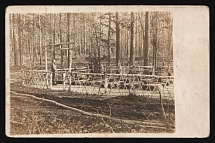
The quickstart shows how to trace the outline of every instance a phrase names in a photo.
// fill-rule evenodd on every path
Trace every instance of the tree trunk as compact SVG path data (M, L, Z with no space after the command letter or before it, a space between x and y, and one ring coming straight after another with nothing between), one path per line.
M125 35L124 40L124 48L123 52L124 50L123 55L124 55L123 58L123 66L125 62L124 59L126 54L127 56L127 50L126 52L127 48L127 29L125 29L124 32L124 37Z
M127 65L129 65L129 49L128 51L129 47L129 44L128 46L129 40L129 30L127 28L127 31L126 36L127 34L126 39L126 47L127 61Z
M59 14L60 18L59 23L59 27L60 29L59 28L60 39L60 43L62 43L62 38L61 25L61 13ZM63 54L63 50L60 50L61 56L61 69L63 69L63 61L64 63ZM64 45L61 45L61 49L63 46Z
M32 48L33 52L32 54L34 55L32 55L33 59L33 65L35 62L35 32L34 34L35 30L34 32L35 25L34 16L33 14L33 38L32 43L33 45L32 46L33 50Z
M82 25L80 23L79 30L79 54L81 57L82 53ZM81 20L80 16L79 18L79 22Z
M120 55L120 36L119 21L119 15L117 11L116 14L116 65L120 64L119 63Z
M110 12L108 13L109 19L109 23L108 27L109 25L108 32L108 66L112 65L111 64L111 53L110 40L110 35L111 21L111 13Z
M14 51L13 49L14 53L14 65L17 66L18 65L17 54L17 49L15 36L15 32L14 27L15 29L14 22L14 14L12 14L13 24L13 29L12 27L13 31L13 43Z
M120 33L120 48L121 46L120 51L120 62L122 65L123 61L123 53L122 55L123 49L123 42L122 38L123 34L123 30L121 30Z
M9 24L10 38L10 66L12 62L13 63L14 63L13 60L13 51L14 53L13 48L13 36L11 35L13 35L12 31L13 33L12 28L13 28L12 25L12 14L9 14Z
M86 58L86 23L85 14L83 15L84 27L84 54Z
M19 47L20 61L20 67L22 64L22 52L21 39L22 38L20 32L21 34L21 27L20 18L20 14L18 14L18 41Z
M72 60L73 59L69 56L72 55L69 42L70 42L70 15L71 14L67 13L67 21L68 35L67 36L68 40L67 38L68 44L68 61L69 73L71 73ZM71 89L71 76L69 76L69 92Z
M53 44L55 44L55 14L53 14ZM53 45L53 59L55 59L55 47Z
M95 31L96 41L97 50L98 52L97 59L99 63L98 64L100 63L100 48L98 38L98 34L97 36L98 33L96 29L98 27L95 27ZM93 55L96 56L96 54ZM100 66L99 64L98 66ZM96 64L96 63L95 62L95 64Z
M40 56L40 65L42 65L42 33L41 29L42 31L41 27L40 18L40 13L39 15L39 30L40 42L40 46L39 50Z
M154 20L153 29L154 29L153 34L153 62L154 70L157 71L157 12L155 12Z
M98 52L99 59L98 61L99 63L99 72L102 72L100 71L101 61L101 40L102 36L101 32L102 34L101 23L101 12L99 16L100 16L99 30L99 52L98 50L99 54Z
M21 60L22 60L21 64L24 64L24 57L25 57L24 53L25 49L24 44L25 46L24 41L24 33L22 29L21 34L21 44L22 50L21 54L22 52L21 56Z
M90 35L89 40L89 52L88 50L89 54L88 52L90 59L92 55L91 55L92 41L92 37ZM88 13L89 25L89 32L91 33L92 32L91 27L91 26L90 13L89 15Z
M138 39L139 45L138 43L139 51L139 55L138 55L141 65L142 63L142 57L141 59L142 55L142 34L143 30L141 29L140 28L138 35L139 35ZM141 23L141 19L139 19L140 24ZM138 14L139 16L139 13Z
M70 58L70 43L69 45L70 39L70 15L71 14L67 13L67 23L68 33L67 37L68 47L68 62L69 72L71 72L71 62L72 62Z
M131 35L130 39L131 37L130 46L130 65L133 65L134 63L134 12L131 12Z
M144 55L144 66L148 66L148 20L149 22L148 17L148 12L146 12L145 15L145 36L143 31L144 43L143 51Z
M138 56L138 39L137 41L138 35L138 27L137 29L138 24L137 20L138 16L137 13L135 18L136 18L135 22L136 20L135 25L135 40L134 44L135 42L134 46L135 50L134 48L135 52L134 60L136 56L137 58ZM139 62L139 57L138 59L138 64Z
M28 38L27 36L28 46L29 52L28 53L30 57L29 61L30 60L31 62L31 51L30 38L30 20L28 20Z
M75 24L76 18L74 13L73 16L73 29L74 33L73 31L74 41L74 47L76 50L76 22Z
M173 40L172 34L173 24L172 19L170 13L169 14L170 22L169 20L170 25L170 29L169 40L170 40L169 45L169 52L172 59L173 56L173 47L172 49L173 45L173 42L172 44Z

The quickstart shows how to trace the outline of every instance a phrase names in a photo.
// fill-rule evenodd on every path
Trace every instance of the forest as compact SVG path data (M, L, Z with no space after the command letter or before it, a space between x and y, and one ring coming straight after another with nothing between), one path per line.
M92 60L97 62L99 66L102 63L110 66L119 64L124 65L133 65L133 64L145 66L151 65L155 67L171 64L172 65L173 52L172 35L172 28L173 24L172 17L170 12L163 12L154 11L150 12L131 12L101 13L97 12L87 13L29 13L25 14L15 13L10 14L10 65L21 66L29 65L32 69L38 66L40 69L44 69L45 61L45 51L47 51L48 63L51 63L51 59L55 59L60 69L69 67L69 61L72 60L72 67L76 63L87 63Z
M84 13L13 13L9 14L10 34L10 113L10 134L15 135L40 134L62 134L85 133L173 133L175 130L175 113L174 90L173 61L173 41L172 37L173 25L173 20L171 12L150 11L140 12L114 12L102 13L98 12ZM53 70L54 65L55 60L57 68Z

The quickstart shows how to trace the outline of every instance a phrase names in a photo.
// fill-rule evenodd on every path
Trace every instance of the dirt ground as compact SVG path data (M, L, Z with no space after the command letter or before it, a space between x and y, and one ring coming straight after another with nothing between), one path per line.
M161 111L160 99L156 98L152 98L145 96L119 96L110 98L106 98L96 95L86 95L63 91L58 91L44 90L33 88L29 88L23 87L20 83L14 82L11 85L11 91L15 91L17 94L10 93L11 110L10 131L11 135L36 134L60 134L83 133L155 133L162 133L166 132L171 133L175 131L175 108L174 101L163 100L166 119L166 121ZM52 100L67 106L82 110L83 111L94 114L106 115L111 118L105 118L87 115L49 102L22 95L22 93L27 93L40 98ZM113 120L118 119L120 120Z
M83 133L156 133L163 132L166 130L163 128L159 128L147 126L144 126L140 124L129 124L122 122L118 122L107 119L90 116L86 115L63 108L50 103L37 100L27 97L11 94L11 135L28 134L60 134Z

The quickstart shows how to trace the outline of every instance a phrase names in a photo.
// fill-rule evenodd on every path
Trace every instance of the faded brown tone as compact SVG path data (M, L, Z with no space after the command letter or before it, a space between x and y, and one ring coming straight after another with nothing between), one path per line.
M152 57L152 65L154 68L152 74L157 74L158 68L160 66L157 57L157 50L159 54L159 49L157 49L157 48L160 43L159 41L158 43L159 38L157 36L157 30L160 29L156 26L151 26L155 28L148 27L150 28L148 29L152 29L152 37L154 37L150 40L149 41L149 45L151 42L153 46ZM172 42L168 42L168 47L174 46L173 50L170 47L168 50L171 54L171 51L174 51L174 67L174 75L177 77L179 74L179 73L175 72L175 67L178 67L176 69L176 70L179 69L181 64L178 62L175 63L175 61L178 61L179 59L182 61L184 60L179 58L180 59L175 58L181 55L177 52L184 49L183 48L177 49L179 48L177 44L178 41L174 39L178 36L176 36L174 35L178 32L179 34L182 30L183 29L176 31L178 30L174 30L174 28L178 26L178 25L175 26L173 26L173 42L170 40ZM138 33L135 33L134 40L135 38L134 46L138 46L138 43L143 46L140 48L135 48L134 56L138 55L136 49L140 50L140 52L143 53L144 52L143 48L145 43L143 42L144 40L144 35L141 37L137 38L136 39L137 35L141 35L141 32ZM181 112L177 113L177 108L180 108L182 104L180 104L178 107L177 103L180 103L181 100L182 102L182 99L180 99L180 95L177 94L180 92L176 92L176 94L177 95L173 94L178 97L176 97L176 118L182 117L177 115ZM100 51L101 47L99 45L98 47L98 43L101 44L101 41L100 43L98 42L98 38L100 38L99 42L101 39L101 32L99 36L99 34L94 36L96 36L95 42L96 40L99 58L99 66L101 62L100 59ZM178 129L179 122L181 122L176 120L177 122L176 125L176 132L169 136L179 135L180 137L180 130L184 128L181 125ZM128 35L127 37L125 33L124 32L125 37L124 35L123 37L123 33L119 35L121 36L122 35L118 40L123 40L123 38L125 38L124 40L128 42L133 42L132 37L130 40ZM89 40L88 40L85 39L85 35L86 36L85 29L82 34L81 32L80 35L84 40L78 41L81 43L85 43L85 40L87 41L86 42L90 41L94 41L93 39ZM177 14L176 16L174 15L178 13L177 12L177 10L173 11L175 10L169 8L169 12L170 10L173 14L174 24L175 25L175 18L177 19ZM21 57L25 55L21 54L22 52L23 54L23 49L18 46L20 51L20 64L21 65L24 60ZM185 87L183 86L179 87L178 82L179 84L179 80L176 78L176 84L174 80L174 82L177 86L176 87L177 89L183 89L180 87ZM165 10L161 8L151 7L152 8L151 10L159 11ZM84 49L80 49L80 53L83 53L86 57L85 53L88 53L84 51L87 50L84 45ZM34 59L35 54L38 54L35 52L35 48L33 48L33 60L35 63L35 57ZM157 20L153 21L153 20L157 18L152 18L152 23L153 25L157 25ZM99 28L95 28L95 32L101 31L101 27L97 27ZM171 35L172 31L170 30L171 31L169 35L167 36L169 40L170 38L171 39ZM18 35L20 35L20 27L18 27ZM128 54L129 50L125 50L123 51L128 55ZM141 43L137 41L137 39L142 39ZM141 60L138 58L136 61L138 61L138 65ZM135 136L134 131L132 134L131 134L127 136L133 135L131 136ZM193 133L190 133L191 136L195 135L195 133L191 132ZM18 41L20 42L18 42L20 45L21 38L19 38ZM165 50L161 50L160 53L164 53ZM123 60L122 53L120 57L120 59L121 57L123 62L124 62ZM35 33L35 28L33 23L33 29ZM99 136L99 134L95 134L92 136ZM107 50L107 55L109 55L109 50ZM94 51L94 55L97 55L96 51ZM51 12L57 12L57 9ZM106 32L106 33L110 33L108 29ZM186 108L186 111L189 111L189 108ZM149 136L143 134L140 136ZM119 42L121 45L122 46L123 46L123 43ZM157 13L156 13L154 17L157 17ZM109 24L108 28L109 30L110 28L110 24ZM185 34L181 37L186 37ZM148 18L141 18L146 20ZM55 26L54 28L55 30L53 31L57 30ZM206 36L205 34L205 37L203 35L203 40ZM176 50L174 50L175 48L175 43L176 45ZM41 51L40 50L39 55L41 55ZM113 134L111 134L111 136L116 136ZM165 64L165 60L163 59L164 64ZM15 61L14 63L16 63L17 60L13 60ZM86 25L84 23L84 29ZM202 44L208 44L203 42ZM114 48L114 44L109 46L113 46ZM133 74L133 72L130 68L130 70ZM175 53L176 53L177 56L175 57ZM130 13L130 12L128 9L127 11ZM54 33L54 37L57 37L55 35ZM25 43L24 40L22 44ZM115 51L113 50L112 52L114 53ZM130 56L133 56L134 55L131 53L129 53L133 55ZM128 57L127 55L127 60L128 62ZM11 63L13 63L14 62L12 60ZM123 10L122 6L121 9L122 10ZM140 20L139 23L140 24L141 24ZM144 28L145 29L147 29L147 27ZM35 45L34 41L33 44L34 45ZM178 45L182 45L181 43ZM148 56L150 57L150 53ZM160 57L164 57L166 56L162 56ZM145 61L144 59L144 63L146 63ZM32 90L28 90L28 92L30 91ZM205 130L203 130L204 132L205 134ZM186 39L181 38L184 40ZM17 45L15 44L11 44L14 45ZM203 88L198 88L200 89L204 88L202 87ZM152 136L154 135L149 134ZM145 7L146 9L148 8L146 7ZM143 23L145 22L143 21L142 21ZM188 40L190 38L189 36ZM125 47L127 46L125 45L124 45ZM14 46L14 50L15 48L15 46ZM89 48L92 49L92 47ZM75 49L71 50L74 51L74 50ZM119 56L119 54L116 55ZM135 58L134 58L134 62L135 60ZM35 66L34 69L36 69ZM10 73L13 74L13 72ZM14 76L17 77L17 75ZM197 80L196 77L195 80ZM198 120L201 121L201 120L202 119ZM197 122L198 121L194 122L197 123ZM107 125L109 124L107 123L106 123ZM124 134L126 132L125 130ZM105 137L107 135L106 133ZM104 8L104 10L103 13L105 10ZM101 21L100 24L101 26ZM137 24L136 22L135 25ZM41 41L43 40L38 40ZM145 55L147 54L142 54ZM130 94L130 89L129 92ZM195 9L194 7L193 9ZM138 17L137 15L136 17ZM187 20L186 18L185 20ZM90 24L92 24L91 22ZM143 29L142 27L142 31ZM136 31L138 31L137 29ZM127 33L129 33L128 31ZM53 38L55 39L57 38ZM77 39L76 37L75 39ZM82 39L81 37L80 39ZM71 43L70 45L72 45ZM38 46L40 47L42 46ZM108 45L107 47L109 47ZM126 48L128 49L128 47ZM41 48L37 48L39 49ZM124 48L120 48L122 49ZM118 50L120 50L119 48ZM143 50L142 52L141 51L142 50ZM127 51L127 53L125 52ZM50 57L49 55L48 57ZM69 55L68 57L70 57ZM13 57L12 59L14 59ZM180 76L181 74L180 72ZM14 81L16 81L15 79ZM184 85L186 85L185 83ZM182 91L184 90L180 90ZM195 95L197 95L196 93ZM8 99L7 101L9 101ZM161 105L163 105L162 103ZM9 111L8 113L10 113ZM89 9L90 11L90 8ZM207 34L207 31L206 32ZM197 35L198 37L198 34ZM68 45L69 47L69 44ZM150 52L150 49L149 50ZM205 73L205 70L204 71ZM185 76L186 78L186 75ZM183 80L183 77L182 78ZM132 93L133 95L133 92ZM165 110L165 107L164 108ZM196 117L196 114L195 115Z

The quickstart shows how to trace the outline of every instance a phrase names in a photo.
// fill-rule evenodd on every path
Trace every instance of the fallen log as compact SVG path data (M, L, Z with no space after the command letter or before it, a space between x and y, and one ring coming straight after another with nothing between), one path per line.
M103 118L104 118L120 122L122 122L130 124L135 124L144 125L146 127L150 127L154 126L156 128L160 128L165 129L165 125L163 123L157 122L153 122L147 121L143 122L143 121L130 120L120 119L116 118L101 114L87 112L76 108L65 105L57 102L53 100L42 98L37 97L33 95L29 94L18 93L14 91L10 91L11 93L16 94L22 95L25 96L32 97L38 100L41 100L52 103L54 104L65 108L68 109L78 112L85 115L98 117Z

